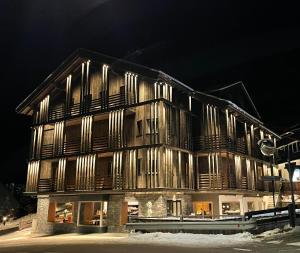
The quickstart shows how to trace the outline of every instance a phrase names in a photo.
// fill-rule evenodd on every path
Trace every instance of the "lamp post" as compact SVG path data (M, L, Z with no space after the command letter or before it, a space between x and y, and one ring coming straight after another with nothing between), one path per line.
M287 147L287 154L286 159L287 157L287 162L285 165L285 167L288 171L290 184L291 194L291 198L292 202L291 205L291 209L289 209L290 221L290 223L291 227L295 227L296 219L296 211L295 213L296 207L294 195L294 191L293 178L294 172L297 167L295 162L291 162L291 158L290 149L291 142L289 143L285 145L283 145ZM283 137L288 137L295 134L295 132L299 131L300 129L300 128L298 128L291 131L285 133L280 136ZM280 149L280 148L281 147L277 148Z
M274 155L276 151L276 148L274 143L272 139L266 138L265 138L258 141L258 145L262 154L270 158L271 177L272 187L273 205L274 209L275 207L275 183L276 177L274 177L273 164L271 163L274 163Z
M291 227L295 227L296 215L296 211L295 213L296 208L294 194L293 176L295 168L296 168L296 163L291 163L290 158L290 148L288 144L287 149L287 162L286 167L288 171L289 174L289 178L291 191L292 209L289 211L291 211L290 218L290 223Z

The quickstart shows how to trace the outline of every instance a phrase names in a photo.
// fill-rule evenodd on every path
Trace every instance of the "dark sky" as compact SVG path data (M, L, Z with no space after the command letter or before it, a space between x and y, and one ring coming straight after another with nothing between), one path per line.
M298 106L300 77L300 31L299 8L288 1L224 1L219 0L195 1L135 0L131 1L121 0L0 0L1 100L2 121L1 169L0 182L23 181L26 173L26 160L28 152L30 119L15 114L15 107L69 55L77 48L86 48L160 69L175 77L196 89L204 91L239 81L243 81L266 125L279 133L299 122L300 105Z

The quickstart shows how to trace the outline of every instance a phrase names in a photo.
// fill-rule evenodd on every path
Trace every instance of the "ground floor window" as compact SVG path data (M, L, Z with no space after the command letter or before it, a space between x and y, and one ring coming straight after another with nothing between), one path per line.
M139 205L137 201L136 202L134 201L130 202L129 200L128 205L128 216L138 216L139 210Z
M103 227L101 226L107 226L107 201L101 201L93 202L95 201L91 202L79 202L79 225L91 225Z
M182 212L181 211L182 209L181 204L181 200L167 200L167 216L180 216Z
M72 202L61 203L59 202L50 202L48 214L48 220L49 222L62 223L72 223L73 221L73 208L74 206Z
M194 209L195 216L196 215L206 215L211 216L212 214L212 203L207 201L196 201L193 203Z
M222 203L222 214L225 215L240 215L240 203L238 202L225 202L227 203Z
M247 202L248 213L249 212L255 211L255 207L254 202Z

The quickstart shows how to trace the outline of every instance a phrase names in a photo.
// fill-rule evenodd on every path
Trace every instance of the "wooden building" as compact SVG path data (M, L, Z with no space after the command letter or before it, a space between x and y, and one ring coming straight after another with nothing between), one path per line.
M17 113L33 116L32 133L27 179L26 192L38 196L38 218L34 225L34 232L49 233L56 231L119 231L130 216L160 217L186 215L205 215L211 218L220 215L242 214L247 211L265 208L273 201L269 199L271 188L270 183L262 181L262 176L270 175L269 161L265 161L257 147L257 141L267 136L275 140L279 137L264 126L262 122L232 102L215 96L196 91L172 77L160 71L86 50L79 49L68 58L18 106Z

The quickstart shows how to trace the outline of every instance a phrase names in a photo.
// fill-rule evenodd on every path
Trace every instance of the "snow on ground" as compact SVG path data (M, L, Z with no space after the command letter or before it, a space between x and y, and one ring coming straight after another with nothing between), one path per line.
M0 236L0 246L16 245L49 244L75 244L90 243L101 244L105 243L120 244L153 244L169 246L195 247L199 248L206 247L226 247L242 245L263 241L268 241L266 242L276 244L280 243L277 239L281 240L284 235L290 235L290 233L300 233L300 227L294 229L285 228L285 230L279 229L270 230L258 235L253 235L247 232L230 235L216 234L202 234L180 233L164 233L160 232L150 233L108 233L96 234L98 233L82 235L74 233L72 234L65 234L42 237L33 237L30 233L30 229L25 229L21 231L14 232L6 235Z
M202 234L180 233L165 233L158 232L154 233L131 233L127 239L129 243L152 244L174 245L179 246L201 247L214 246L214 247L227 246L242 244L252 242L254 241L254 236L248 232L231 235L215 234Z
M292 233L299 233L300 231L300 227L298 226L294 228L291 228L290 225L286 225L282 228L274 228L276 229L266 231L256 236L258 238L266 239L270 239L279 235L280 236L281 236Z
M0 226L0 230L4 230L9 228L18 227L20 223L26 221L30 221L37 216L35 215L37 214L29 214L27 215L14 220L11 220L7 221L5 225L3 225L1 221Z

